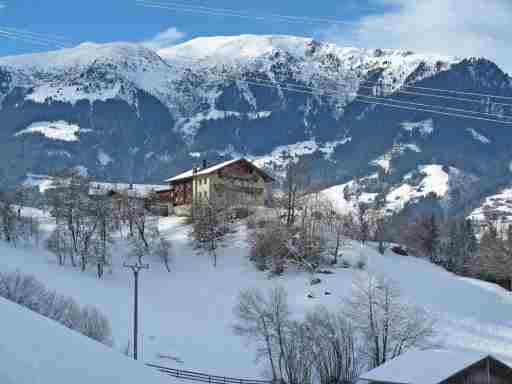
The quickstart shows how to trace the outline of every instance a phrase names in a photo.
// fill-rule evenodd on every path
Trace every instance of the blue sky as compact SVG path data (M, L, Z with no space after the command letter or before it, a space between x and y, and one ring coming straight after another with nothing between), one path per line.
M228 35L245 33L286 34L309 36L315 35L323 28L322 24L316 25L292 24L217 16L204 15L139 7L133 0L89 0L85 1L67 0L0 0L5 6L0 12L0 26L14 27L40 33L55 34L71 39L75 42L91 41L98 42L125 41L141 41L149 39L169 28L175 28L182 33L185 39L209 35ZM366 13L373 12L373 8L384 9L384 5L377 7L362 0L343 1L335 0L306 1L294 0L262 0L247 2L232 0L217 0L213 1L199 0L181 0L182 3L233 9L258 13L277 13L296 16L332 18L343 20L355 20ZM0 44L0 55L41 50L38 46L17 42L10 42L3 39Z
M314 37L345 45L375 48L402 48L422 52L431 52L459 56L485 56L497 62L506 70L512 71L512 53L508 39L512 32L512 0L283 0L262 0L254 1L232 0L174 0L185 4L233 9L256 14L266 14L270 13L304 17L330 18L349 22L354 24L338 27L325 23L314 25L299 23L293 24L271 21L244 19L144 8L136 5L135 0L0 0L0 27L17 28L39 33L58 35L77 43L88 41L99 42L126 41L138 42L150 40L160 33L168 31L158 42L157 46L171 45L198 36L240 34L244 33L269 34L289 34ZM46 50L38 46L0 37L0 56Z

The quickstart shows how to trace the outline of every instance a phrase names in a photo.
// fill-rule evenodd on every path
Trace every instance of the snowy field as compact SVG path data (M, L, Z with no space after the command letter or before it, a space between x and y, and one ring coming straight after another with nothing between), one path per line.
M65 383L84 384L110 384L114 383L135 384L157 384L172 383L176 381L162 375L139 362L135 363L130 359L105 346L94 341L57 323L20 306L0 298L0 306L2 325L0 332L0 383L5 384Z
M254 363L254 350L232 332L234 306L240 289L256 287L264 289L279 284L287 288L291 307L297 317L321 304L333 309L341 308L342 298L350 294L353 279L364 272L354 269L336 269L333 275L320 275L322 284L310 287L308 274L291 272L280 278L268 279L267 274L256 270L248 259L245 227L241 224L229 245L219 256L217 269L213 267L209 256L197 254L192 248L187 237L188 228L178 218L165 218L160 221L160 230L173 242L174 258L171 274L167 272L162 264L152 261L150 271L142 272L140 284L140 311L141 355L146 362L228 376L255 378L262 377L263 368ZM467 348L500 354L512 362L512 295L493 285L455 276L420 259L389 254L381 256L373 248L351 243L343 252L345 258L354 262L362 258L368 263L367 271L391 278L397 282L406 298L430 310L437 319L438 343L443 346ZM121 267L124 250L120 245L115 253L113 273L98 281L93 271L83 273L70 267L58 267L54 256L41 249L31 248L13 249L0 242L0 271L20 271L34 275L59 293L72 296L82 305L95 305L108 316L112 324L115 347L118 351L123 350L132 334L132 274ZM314 299L307 298L308 293L313 293ZM333 295L324 295L327 290Z

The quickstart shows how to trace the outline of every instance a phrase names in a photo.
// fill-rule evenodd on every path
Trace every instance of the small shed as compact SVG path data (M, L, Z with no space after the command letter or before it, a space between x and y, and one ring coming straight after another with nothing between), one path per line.
M461 350L426 350L422 351L410 351L361 376L359 383L366 384L512 384L512 367L497 357L480 352Z

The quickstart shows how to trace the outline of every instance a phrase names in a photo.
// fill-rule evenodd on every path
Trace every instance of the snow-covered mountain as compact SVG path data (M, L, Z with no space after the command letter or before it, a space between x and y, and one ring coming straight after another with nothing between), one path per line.
M56 168L77 167L98 178L126 181L160 181L207 156L210 162L241 155L258 161L279 175L288 162L307 159L314 163L315 178L332 185L378 173L386 173L386 183L399 187L406 175L421 166L431 164L454 168L478 178L487 191L490 184L509 176L511 136L506 126L486 121L469 120L360 102L355 95L369 95L380 98L365 101L398 100L486 112L509 114L512 107L474 96L465 97L468 101L423 96L417 93L442 94L436 91L399 93L407 85L512 96L511 79L493 63L484 59L459 59L437 55L416 54L405 50L373 50L342 47L300 37L243 35L200 38L156 52L136 44L120 43L102 45L89 43L56 52L0 58L0 148L3 161L0 167L0 177L15 181L27 173L46 174Z

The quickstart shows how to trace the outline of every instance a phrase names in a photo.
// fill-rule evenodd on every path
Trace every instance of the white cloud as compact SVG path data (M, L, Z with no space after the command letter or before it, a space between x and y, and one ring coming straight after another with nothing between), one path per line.
M506 71L512 72L512 51L510 47L510 37L512 33L512 0L372 0L376 6L383 6L390 10L382 14L363 17L354 25L332 28L322 32L323 38L345 45L374 48L402 48L420 52L432 52L462 57L479 56L493 60Z
M0 10L6 8L6 4L1 2L0 3Z
M173 27L171 27L164 31L159 33L154 37L150 40L143 42L143 45L151 49L158 50L169 47L173 45L184 38L186 34Z

